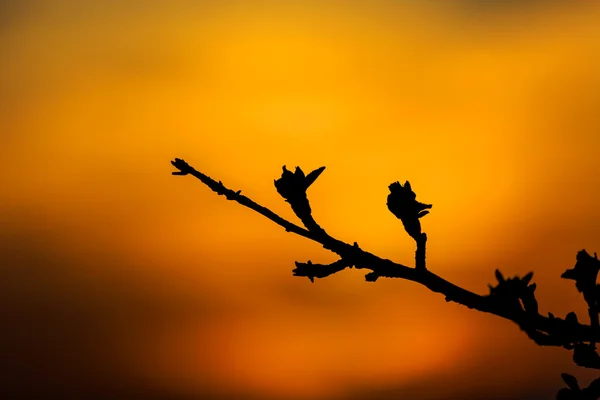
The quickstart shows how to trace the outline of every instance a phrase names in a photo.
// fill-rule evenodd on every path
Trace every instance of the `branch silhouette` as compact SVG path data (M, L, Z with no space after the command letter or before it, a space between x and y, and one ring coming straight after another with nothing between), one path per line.
M318 168L306 175L299 166L293 173L284 166L281 177L274 181L275 188L290 206L305 227L298 226L241 194L241 190L235 191L225 187L221 181L217 181L196 170L183 160L177 158L170 163L179 171L171 173L179 176L191 175L198 179L216 193L251 209L269 219L286 230L321 244L326 249L338 255L340 259L332 264L318 264L310 262L295 262L294 276L307 277L314 283L315 278L324 278L348 268L366 269L372 271L365 275L366 281L373 282L380 278L399 278L419 283L433 292L443 294L447 302L454 302L475 310L495 315L513 322L532 340L540 346L558 346L573 351L573 360L576 365L588 368L600 369L600 356L597 352L595 344L600 341L600 327L598 313L600 306L600 285L596 284L600 263L595 253L593 258L583 249L577 254L575 267L562 273L561 278L575 280L576 288L583 295L588 307L590 325L580 323L575 312L569 312L563 320L548 312L548 316L540 315L535 295L536 283L531 283L533 271L523 276L505 277L498 268L495 272L497 283L489 286L489 295L480 295L460 287L444 279L426 268L426 249L427 235L422 230L420 219L429 213L432 205L419 202L408 180L403 185L398 182L390 184L387 206L391 213L401 221L406 231L416 244L414 268L379 257L361 248L358 243L348 244L329 235L314 219L306 191L324 171L325 167ZM581 389L573 375L561 374L568 387L558 391L557 399L600 399L600 378L592 382L588 388Z

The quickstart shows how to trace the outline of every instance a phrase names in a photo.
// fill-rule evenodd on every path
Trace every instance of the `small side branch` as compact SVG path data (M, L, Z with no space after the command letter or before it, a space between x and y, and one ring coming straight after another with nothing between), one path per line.
M293 276L301 276L308 277L314 284L314 278L324 278L335 273L339 272L348 267L353 265L347 261L343 259L341 259L331 264L313 264L310 260L306 263L296 262L295 261L296 267L293 271Z

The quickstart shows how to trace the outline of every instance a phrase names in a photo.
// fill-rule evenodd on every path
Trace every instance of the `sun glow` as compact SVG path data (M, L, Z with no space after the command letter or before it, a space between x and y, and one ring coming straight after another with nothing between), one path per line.
M600 37L596 5L585 12L540 12L535 23L513 17L483 25L443 6L378 3L368 10L358 5L207 6L193 11L175 6L149 6L143 11L100 9L88 15L75 5L60 12L45 8L6 29L1 45L8 50L1 67L0 160L2 235L10 237L26 233L66 259L63 273L77 288L65 307L97 301L110 309L114 282L133 282L131 291L113 301L125 310L134 299L142 310L157 309L141 322L133 317L110 325L107 352L125 373L181 392L258 393L314 398L343 393L353 385L402 385L449 370L487 346L489 321L448 305L441 298L407 282L387 281L366 285L362 272L352 270L312 284L291 276L294 261L331 262L335 258L307 240L294 237L258 215L215 195L194 179L171 177L168 161L178 156L219 181L298 223L272 186L283 165L311 170L326 165L326 170L308 192L315 217L332 235L386 257L412 266L415 246L384 205L390 182L410 180L420 200L434 206L422 223L429 236L427 264L439 274L483 294L495 268L520 275L547 262L536 277L544 305L571 308L580 298L556 296L551 289L582 246L597 251L599 210L595 210L599 109ZM531 349L517 339L497 346L526 354ZM496 332L513 332L516 328L505 322ZM536 363L524 356L523 370Z

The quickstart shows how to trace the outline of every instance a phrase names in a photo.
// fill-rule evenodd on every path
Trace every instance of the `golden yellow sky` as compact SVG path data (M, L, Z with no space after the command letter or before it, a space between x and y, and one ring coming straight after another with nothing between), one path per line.
M213 194L193 178L172 177L169 162L175 156L295 222L294 216L272 186L283 166L328 167L309 193L315 217L334 236L401 263L413 265L414 244L384 205L390 182L410 180L421 201L435 205L422 224L428 235L428 268L476 293L485 293L496 267L510 275L534 271L541 311L563 316L573 309L587 322L583 299L559 274L574 265L577 250L600 251L599 166L600 124L600 7L589 2L553 3L451 0L350 2L89 2L3 2L0 23L0 300L9 372L4 378L10 391L25 387L33 393L63 393L66 387L82 393L167 393L175 398L301 399L476 398L491 389L501 398L554 393L562 384L560 372L573 372L586 383L595 375L572 366L567 350L537 347L511 323L452 304L412 283L396 280L364 283L363 272L347 271L314 283L292 276L295 261L331 262L336 259L316 244L290 234L256 214Z

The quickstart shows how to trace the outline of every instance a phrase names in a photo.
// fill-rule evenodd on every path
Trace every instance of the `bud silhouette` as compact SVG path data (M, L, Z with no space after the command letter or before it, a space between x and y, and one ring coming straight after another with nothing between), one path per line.
M582 391L575 377L569 374L563 373L561 376L564 382L567 384L568 388L564 388L559 391L556 398L558 400L572 400L582 398Z
M576 343L574 346L573 359L576 364L583 367L596 369L600 368L600 355L596 352L596 348L594 343Z
M562 278L575 280L577 290L580 292L590 291L594 291L596 284L597 276L600 269L600 262L595 253L594 258L584 250L578 252L576 259L577 261L573 269L566 270L561 276Z
M390 193L387 199L387 204L388 208L395 216L401 220L407 233L416 241L420 240L421 234L421 225L419 219L429 213L426 209L432 208L432 204L424 204L416 201L416 193L412 191L409 181L402 185L398 182L395 182L389 185Z
M536 315L538 314L538 304L535 295L536 284L529 284L533 276L533 272L528 273L523 277L516 276L512 278L505 278L500 270L496 269L495 274L498 281L497 286L488 285L490 292L489 296L494 299L502 303L506 306L514 310L521 310L522 308L529 313Z
M310 206L306 195L306 191L310 185L314 182L326 167L321 167L311 172L306 176L300 167L296 167L294 174L284 166L281 178L273 181L278 193L285 199L285 201L290 203L294 211L299 215L307 215L311 213Z

